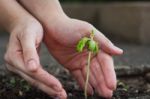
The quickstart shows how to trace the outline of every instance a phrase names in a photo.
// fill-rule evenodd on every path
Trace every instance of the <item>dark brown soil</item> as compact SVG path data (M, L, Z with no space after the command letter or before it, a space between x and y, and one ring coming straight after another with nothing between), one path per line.
M10 75L8 76L0 76L0 99L53 99L47 95L39 90L35 88L30 86L27 82L19 77ZM116 91L115 91L112 99L150 99L150 84L146 81L145 81L143 77L137 77L139 78L133 77L128 78L124 77L126 78L120 78L120 80L118 82L118 87ZM78 88L74 80L69 77L65 75L61 76L57 76L63 84L68 94L68 99L84 99L84 96L82 91L78 89ZM95 95L89 97L88 99L105 99L99 96L95 94Z

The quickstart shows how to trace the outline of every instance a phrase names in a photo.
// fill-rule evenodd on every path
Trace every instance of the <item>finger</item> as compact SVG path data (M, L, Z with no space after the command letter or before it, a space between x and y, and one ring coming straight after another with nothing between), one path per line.
M51 75L46 71L44 69L40 68L36 73L29 73L31 76L38 80L42 82L48 86L53 88L58 91L61 91L62 87L62 86L58 79L57 79L52 75Z
M79 70L75 70L73 71L72 72L73 77L74 76L78 83L81 89L84 89L85 83L85 81L81 71ZM91 86L89 85L88 84L88 88L87 92L88 94L92 94L93 92L93 90Z
M53 76L51 75L46 71L41 67L43 66L36 65L38 66L36 71L33 72L28 70L24 65L24 61L22 59L24 58L20 55L17 55L17 54L12 57L14 58L11 58L12 62L11 65L15 66L17 69L29 75L33 78L45 84L50 87L53 87L56 91L60 91L62 88L62 86L58 79L57 79Z
M67 95L64 89L62 87L62 89L58 91L59 90L55 91L57 90L52 87L45 85L45 84L38 81L37 80L33 81L31 77L27 75L25 75L21 72L20 71L20 75L34 86L40 89L46 93L51 96L58 97L61 99L66 99L67 97ZM22 74L21 75L21 73L22 73Z
M105 82L105 80L102 72L100 66L95 58L92 62L92 66L91 71L92 71L94 76L95 76L97 83L97 87L95 89L97 93L98 91L98 94L106 98L108 98L112 97L112 93L113 93L111 89L108 88Z
M22 53L18 52L19 51L14 51L14 53L10 50L7 52L10 53L9 58L11 60L10 64L11 64L23 72L42 82L43 83L44 83L48 86L53 87L57 90L59 90L63 87L62 86L58 80L54 77L44 70L43 70L39 64L34 64L34 62L32 62L32 64L31 68L33 65L36 66L36 69L34 69L34 72L26 68L24 64L24 56L23 56L22 57ZM29 52L29 53L32 52L31 50L30 52L30 48L32 50L32 48L34 49L35 47L35 51L33 51L34 52L36 52L36 48L33 42L34 40L35 39L31 40L31 38L27 38L30 40L26 40L24 39L28 39L24 36L23 36L21 41L24 46L25 51L25 53L27 48L27 53L29 48ZM11 42L9 46L9 49L13 48L14 44L15 46L14 42ZM27 56L27 60L29 56L30 57L31 54L32 57L31 53L30 55L28 54ZM30 43L32 44L27 44L27 42L25 41L29 41L28 43L32 42ZM24 55L25 55L27 54L23 54Z
M40 64L39 59L38 53L36 47L36 37L35 36L31 34L30 36L26 34L21 34L23 35L19 36L20 41L23 53L23 57L26 68L30 71L37 71L35 70L39 67L38 66L36 66Z
M98 61L101 66L102 71L104 75L105 80L107 85L110 89L115 90L116 89L116 85L117 81L116 80L116 76L114 68L113 60L111 56L102 51L97 55L97 57Z
M100 46L101 49L102 47L102 50L110 54L115 55L119 55L123 53L123 50L117 47L106 37L99 31L96 29L94 29L95 33L95 38L98 42Z
M28 75L24 73L17 69L16 69L8 64L6 65L9 70L20 75L22 77L32 85L38 88L49 95L55 97L59 97L61 99L66 99L67 95L64 89L61 90L63 91L58 92L53 89L54 88L49 87L42 83L32 78Z

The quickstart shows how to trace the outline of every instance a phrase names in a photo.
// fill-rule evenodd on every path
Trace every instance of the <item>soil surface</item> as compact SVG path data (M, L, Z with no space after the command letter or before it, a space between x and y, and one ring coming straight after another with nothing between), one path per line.
M10 75L0 76L0 99L52 99L54 98L50 97L41 91L31 86L23 79L15 75L11 75L13 74ZM115 91L113 96L112 99L150 99L150 84L142 77L127 77L123 78L119 78L118 83L117 90ZM83 91L80 90L77 85L75 81L69 76L66 73L62 75L55 75L62 83L67 92L68 96L68 99L84 99ZM100 97L96 94L92 95L94 96L89 96L89 98L87 99L106 99L101 97Z

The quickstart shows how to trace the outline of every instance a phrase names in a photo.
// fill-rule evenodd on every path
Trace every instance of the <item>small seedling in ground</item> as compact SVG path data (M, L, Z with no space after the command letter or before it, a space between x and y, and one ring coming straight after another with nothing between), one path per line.
M91 55L93 54L96 55L98 53L99 49L98 43L95 41L94 40L94 32L92 29L90 36L90 38L86 37L84 37L78 42L77 47L78 48L76 48L78 52L82 52L86 46L88 50L88 56L87 60L86 73L87 71L86 76L85 86L84 89L85 87L84 91L85 99L87 99L87 89L89 80L90 70Z
M118 86L123 88L123 90L127 92L129 88L129 86L122 82L118 80L117 83Z
M23 78L20 82L20 84L22 87L23 91L27 91L26 92L30 90L31 88L31 87Z

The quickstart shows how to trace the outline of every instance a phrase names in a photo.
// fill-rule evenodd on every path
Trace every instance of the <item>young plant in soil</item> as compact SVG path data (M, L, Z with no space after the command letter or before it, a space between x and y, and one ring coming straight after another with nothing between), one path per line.
M88 52L87 64L86 69L86 79L84 89L85 87L84 92L85 99L87 99L87 89L89 80L90 70L91 55L93 54L96 55L98 53L99 49L98 43L95 41L94 40L94 32L92 29L90 36L90 38L87 37L83 37L78 43L76 48L78 52L83 52L84 48L87 48Z

